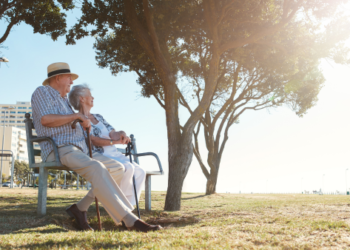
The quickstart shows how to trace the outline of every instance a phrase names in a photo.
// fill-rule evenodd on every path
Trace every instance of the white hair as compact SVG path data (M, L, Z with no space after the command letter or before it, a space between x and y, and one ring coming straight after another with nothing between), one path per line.
M81 96L85 96L87 90L91 91L91 90L87 84L83 84L79 85L76 85L72 87L72 89L69 94L69 101L71 105L72 105L75 110L79 110L80 108L80 98Z

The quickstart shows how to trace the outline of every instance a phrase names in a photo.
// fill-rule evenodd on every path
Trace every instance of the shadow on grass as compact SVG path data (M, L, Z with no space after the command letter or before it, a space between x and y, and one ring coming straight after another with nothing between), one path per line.
M106 243L101 240L100 242L95 241L93 242L87 242L83 239L79 240L75 239L66 239L68 240L55 241L49 240L45 242L40 243L42 242L28 244L18 245L14 246L9 244L5 245L2 245L2 249L48 249L56 247L60 248L65 247L71 248L96 249L118 249L131 248L136 249L142 246L142 242L119 243Z
M181 198L181 200L190 200L200 198L207 196L208 195L200 195L198 196L191 197L185 198Z

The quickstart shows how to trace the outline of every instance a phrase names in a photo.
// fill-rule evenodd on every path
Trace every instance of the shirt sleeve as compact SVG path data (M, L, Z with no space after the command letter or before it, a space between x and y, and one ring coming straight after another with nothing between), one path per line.
M101 116L103 115L97 114L96 115L97 119L105 125L109 133L110 132L114 130L116 130L106 121L105 121L103 117Z
M41 86L36 89L33 94L31 100L32 110L35 115L40 122L42 117L49 114L54 114L58 113L55 110L54 106L53 106L48 93L47 94L44 88L46 87Z

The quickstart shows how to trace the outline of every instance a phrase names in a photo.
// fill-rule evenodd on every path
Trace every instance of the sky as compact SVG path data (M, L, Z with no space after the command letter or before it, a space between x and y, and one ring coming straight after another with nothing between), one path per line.
M350 188L350 140L349 123L350 91L349 78L350 66L342 66L324 60L320 66L326 79L325 85L320 93L317 105L309 110L301 119L287 107L267 110L246 112L240 118L240 123L232 126L229 132L229 137L223 156L218 179L217 192L244 193L262 193L269 192L278 193L310 191L322 189L326 192L344 191ZM47 35L34 34L31 26L22 23L14 28L4 44L8 49L1 49L2 55L9 59L8 67L2 62L0 70L0 103L13 104L17 101L29 101L33 92L46 78L48 65L55 62L68 62L72 71L80 76L73 84L87 83L92 89L92 94L95 98L94 107L91 112L101 114L117 130L122 130L135 135L138 152L154 152L159 155L165 172L165 176L156 176L152 178L152 190L167 190L168 164L167 157L168 153L166 124L164 111L153 98L143 98L140 94L141 87L136 83L137 77L135 73L124 73L113 77L108 69L102 69L97 66L93 47L94 39L90 37L78 40L76 45L65 46L65 37L60 38L55 42ZM194 156L183 187L183 192L205 192L206 180ZM148 170L158 170L154 158L140 158L140 164ZM68 27L72 26L79 12L68 12ZM202 135L200 142L203 159L207 153ZM0 23L0 34L5 28L4 23ZM185 111L181 110L180 117L186 117Z

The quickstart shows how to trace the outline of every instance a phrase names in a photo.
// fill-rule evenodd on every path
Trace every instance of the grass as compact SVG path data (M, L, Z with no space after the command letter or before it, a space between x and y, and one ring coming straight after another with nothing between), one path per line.
M182 210L175 212L166 212L162 210L164 204L165 192L152 192L152 212L141 211L141 215L144 220L150 222L162 222L166 230L148 233L129 232L122 229L121 225L115 225L101 206L101 215L104 228L102 232L81 232L76 230L75 224L65 213L65 208L69 205L76 202L86 194L86 190L48 190L48 196L47 215L43 217L36 217L37 190L29 189L13 189L1 188L0 193L0 249L350 249L350 206L349 197L333 195L289 195L237 194L217 194L209 196L191 193L184 193L182 199ZM94 203L90 208L88 214L90 224L93 228L97 229L97 221ZM144 208L144 197L141 197L140 207Z

